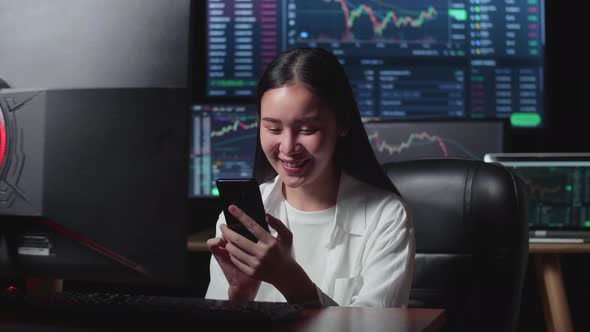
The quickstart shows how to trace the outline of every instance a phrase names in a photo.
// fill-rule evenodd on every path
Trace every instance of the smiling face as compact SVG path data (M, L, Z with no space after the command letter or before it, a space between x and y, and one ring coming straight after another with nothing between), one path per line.
M287 189L299 188L312 190L333 183L337 169L333 158L338 139L342 131L338 127L334 112L326 107L303 85L299 83L269 90L261 97L261 107L260 143L268 161L278 174Z

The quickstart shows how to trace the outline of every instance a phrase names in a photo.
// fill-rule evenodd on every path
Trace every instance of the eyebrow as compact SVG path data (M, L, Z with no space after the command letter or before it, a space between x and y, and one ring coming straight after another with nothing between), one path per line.
M315 115L306 116L295 119L294 122L299 123L304 123L311 122L319 120L319 114L313 114ZM265 121L273 123L279 124L282 122L278 119L277 119L269 117L266 117L262 118L262 121Z
M263 120L261 121L264 121L274 123L280 124L281 122L277 119L266 117L261 119Z

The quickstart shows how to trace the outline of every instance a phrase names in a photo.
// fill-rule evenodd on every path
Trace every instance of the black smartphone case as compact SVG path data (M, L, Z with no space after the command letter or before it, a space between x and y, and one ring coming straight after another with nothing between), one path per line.
M216 180L216 184L219 191L224 214L226 221L228 227L238 233L256 243L258 240L254 235L247 230L247 228L228 211L228 207L233 204L237 206L267 231L270 231L265 220L266 215L257 181L251 177L244 179L220 179Z

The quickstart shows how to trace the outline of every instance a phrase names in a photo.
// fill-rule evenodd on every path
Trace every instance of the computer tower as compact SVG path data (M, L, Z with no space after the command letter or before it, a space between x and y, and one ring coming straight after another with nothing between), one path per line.
M178 88L101 88L95 89L0 89L0 234L6 239L10 268L24 274L47 275L63 278L91 280L179 282L184 275L186 248L188 196L188 111L186 90Z

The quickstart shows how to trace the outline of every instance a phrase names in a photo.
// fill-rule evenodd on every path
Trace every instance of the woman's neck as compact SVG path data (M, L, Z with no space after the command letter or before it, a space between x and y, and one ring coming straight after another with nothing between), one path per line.
M337 200L338 190L341 174L341 170L333 171L329 175L320 177L321 181L317 181L297 188L289 188L283 185L282 190L284 196L292 207L302 211L319 211L327 209L335 205Z

